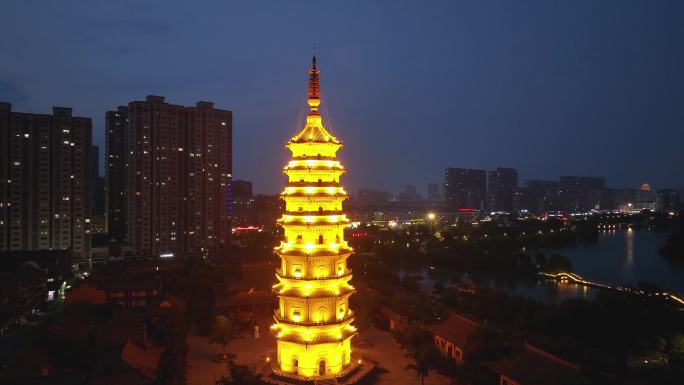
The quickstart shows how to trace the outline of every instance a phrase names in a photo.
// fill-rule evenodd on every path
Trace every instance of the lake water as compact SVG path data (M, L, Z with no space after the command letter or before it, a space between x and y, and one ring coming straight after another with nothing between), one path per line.
M623 284L636 284L641 281L651 282L663 288L677 293L684 294L684 265L673 263L659 254L658 249L664 245L668 234L650 231L621 230L603 231L598 243L561 249L552 251L567 256L572 262L574 271L586 279L602 283Z
M642 281L648 281L675 293L684 294L684 265L672 263L659 254L658 250L665 242L667 234L648 231L622 230L603 231L597 243L544 251L548 253L557 253L568 257L571 261L575 272L588 280L609 284L636 284ZM414 271L403 269L399 272L400 276L410 273L418 273L423 277L422 284L424 288L431 289L436 281L446 284L462 281L469 281L479 285L485 285L506 291L512 294L532 298L545 303L559 303L566 299L578 297L594 298L599 290L579 285L540 280L522 280L515 278L508 278L490 274L472 274L436 268L431 268L420 271Z

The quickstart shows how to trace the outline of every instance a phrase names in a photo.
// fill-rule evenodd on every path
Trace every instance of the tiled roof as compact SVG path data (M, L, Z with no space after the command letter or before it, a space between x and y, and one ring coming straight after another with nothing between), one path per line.
M462 348L466 346L469 336L474 333L478 327L477 323L473 321L454 313L452 313L448 319L441 324L433 325L426 325L425 329L431 333L439 336L453 343L457 346Z
M157 370L160 358L165 349L165 347L144 349L133 342L129 339L126 343L121 354L121 359L132 367L139 370L146 377L152 379L157 379Z
M568 385L573 383L578 377L580 373L580 366L567 361L526 343L523 352L518 356L510 360L499 361L488 365L492 370L513 380L522 385Z

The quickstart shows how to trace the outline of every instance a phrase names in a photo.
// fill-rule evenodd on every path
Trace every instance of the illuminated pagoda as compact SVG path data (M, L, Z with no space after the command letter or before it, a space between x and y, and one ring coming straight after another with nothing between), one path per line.
M340 184L340 176L346 171L336 158L336 153L343 144L324 128L319 110L320 100L319 72L314 54L309 74L308 101L310 108L304 128L286 144L293 158L282 170L289 179L281 196L286 203L286 211L277 223L284 229L284 240L274 249L281 259L281 266L276 271L277 284L273 287L280 300L274 316L276 322L272 327L277 340L277 358L276 373L311 380L336 377L352 367L350 342L356 330L351 324L354 315L347 304L355 289L348 283L352 276L346 261L353 252L344 240L344 229L350 224L342 209L342 203L348 195Z

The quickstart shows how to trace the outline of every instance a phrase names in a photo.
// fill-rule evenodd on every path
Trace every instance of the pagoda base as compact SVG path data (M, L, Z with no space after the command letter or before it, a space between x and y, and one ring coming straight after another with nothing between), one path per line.
M267 384L282 385L341 385L364 384L373 384L377 366L371 361L352 356L352 363L340 373L331 376L311 377L306 377L281 371L273 360L270 361L270 365L262 371L262 382Z

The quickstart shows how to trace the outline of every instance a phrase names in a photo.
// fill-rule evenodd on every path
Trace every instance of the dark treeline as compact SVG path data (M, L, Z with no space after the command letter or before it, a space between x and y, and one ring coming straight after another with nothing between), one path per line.
M660 253L666 257L675 260L684 261L684 217L679 215L675 224L671 227L671 231L664 246L660 249Z
M558 305L546 305L533 300L512 296L504 292L483 287L471 296L448 287L441 295L442 302L460 313L467 314L501 327L509 333L561 356L582 364L584 374L598 381L607 373L616 374L619 380L629 373L638 377L641 373L627 370L627 362L629 358L656 352L668 354L670 365L646 374L662 379L662 384L684 373L684 313L662 298L611 292L601 292L595 301L579 298L567 300Z

